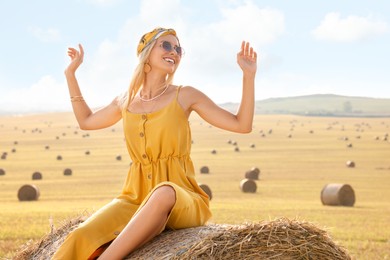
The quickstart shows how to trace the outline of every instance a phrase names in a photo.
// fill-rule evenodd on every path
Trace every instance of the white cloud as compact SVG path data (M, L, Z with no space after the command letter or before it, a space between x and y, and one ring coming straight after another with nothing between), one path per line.
M332 12L327 14L318 27L312 31L312 35L319 40L323 40L339 42L352 42L367 39L379 35L387 33L389 31L388 24L384 21L382 21L370 15L366 17L351 15L345 18L341 18L341 14L336 12Z
M99 45L98 51L91 57L86 55L83 66L84 72L80 73L80 84L85 95L91 103L97 105L106 104L116 95L127 90L130 79L137 62L136 54L136 46L141 35L157 26L170 27L175 28L182 44L187 51L177 72L175 83L192 85L205 92L217 102L224 102L240 94L241 86L241 71L236 63L236 55L241 45L241 40L249 40L258 51L260 46L272 43L284 32L284 16L280 11L268 8L262 9L250 2L231 8L226 8L222 10L218 21L202 27L190 27L191 22L187 18L183 5L177 0L146 0L142 2L140 14L136 17L129 19L120 31L116 39L107 39ZM273 66L270 58L268 66ZM174 14L168 17L166 13ZM275 64L281 61L274 60Z
M27 88L17 89L8 92L1 96L0 101L0 110L5 111L31 112L48 111L60 111L69 110L71 107L67 88L64 83L59 83L51 76L43 76L38 82Z
M61 35L58 29L52 28L44 29L39 27L33 26L31 27L29 27L29 31L32 35L38 39L43 42L58 42L60 39L61 41Z
M226 8L221 11L219 20L202 27L193 27L189 30L191 22L187 17L185 7L177 0L146 0L142 2L140 15L130 18L118 32L118 36L113 39L107 39L100 43L95 53L85 52L84 62L77 73L82 92L90 107L95 107L107 104L116 96L127 90L132 74L137 62L136 51L138 40L143 34L157 26L171 27L176 29L181 41L187 52L177 73L175 83L193 85L206 93L216 102L239 101L241 93L241 71L236 62L236 54L239 50L242 40L249 40L258 51L260 46L272 43L284 32L284 16L280 11L268 8L262 9L249 1L234 8ZM30 87L11 92L0 98L1 104L15 111L42 110L46 107L50 110L71 109L66 83L57 81L51 76L45 76ZM42 40L54 39L59 32L55 30L45 30L34 27L33 33ZM17 107L11 102L6 100L19 100L23 107ZM167 17L166 13L172 14L171 10L176 10L172 16ZM66 65L70 62L66 59Z
M193 28L184 32L182 38L182 42L187 51L178 74L177 78L188 84L195 84L194 86L204 91L218 102L226 101L235 97L238 101L240 98L241 71L236 62L236 55L240 48L242 40L249 41L261 57L261 46L270 44L278 39L284 32L285 26L283 13L275 9L265 8L263 9L249 1L232 8L225 8L221 10L221 16L220 20L201 27ZM225 92L224 98L221 94L221 92ZM228 97L229 92L233 93Z

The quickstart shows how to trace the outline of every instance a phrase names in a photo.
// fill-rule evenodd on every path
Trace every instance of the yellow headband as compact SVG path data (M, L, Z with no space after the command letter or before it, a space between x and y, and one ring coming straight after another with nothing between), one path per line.
M157 28L154 29L154 30L143 35L138 45L137 50L137 56L149 45L155 40L162 36L171 34L172 35L176 36L176 33L174 29L167 29L159 27Z

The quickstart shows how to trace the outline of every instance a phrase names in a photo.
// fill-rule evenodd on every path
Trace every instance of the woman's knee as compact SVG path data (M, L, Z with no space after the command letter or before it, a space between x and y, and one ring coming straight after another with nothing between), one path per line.
M170 209L175 205L176 201L176 193L173 187L172 187L168 185L163 185L156 189L153 193L150 199L158 205L164 208Z

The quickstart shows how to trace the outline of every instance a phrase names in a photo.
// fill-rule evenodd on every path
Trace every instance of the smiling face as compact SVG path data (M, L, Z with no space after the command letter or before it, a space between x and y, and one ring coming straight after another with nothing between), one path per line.
M175 48L179 46L179 42L177 38L173 35L166 35L158 38L150 54L149 59L149 64L152 68L152 71L162 71L163 73L170 74L174 73L179 65L181 60L181 56L177 52ZM172 47L170 51L166 50L163 45L164 42L169 42ZM164 44L167 45L167 43Z

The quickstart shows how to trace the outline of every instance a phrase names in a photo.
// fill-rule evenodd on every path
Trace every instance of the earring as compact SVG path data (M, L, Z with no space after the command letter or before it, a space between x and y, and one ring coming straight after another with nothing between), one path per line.
M151 70L152 69L148 62L144 63L144 71L145 73L149 73Z

